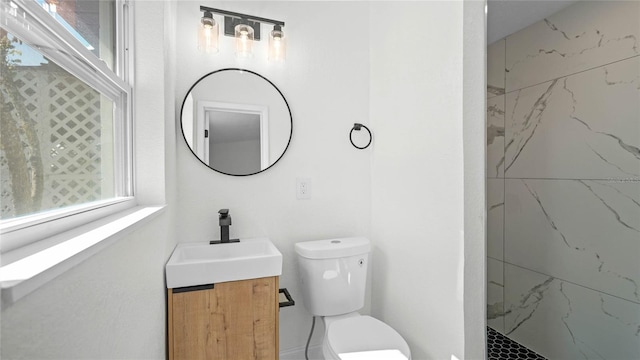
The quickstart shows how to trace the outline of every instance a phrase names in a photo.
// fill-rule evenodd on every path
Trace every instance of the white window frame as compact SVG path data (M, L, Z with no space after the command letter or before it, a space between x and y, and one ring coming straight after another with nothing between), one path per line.
M0 221L0 251L4 265L16 259L15 254L27 255L33 251L25 253L25 249L41 250L43 246L38 244L52 236L125 210L137 205L134 188L133 133L132 119L133 109L132 97L133 91L133 46L133 5L127 0L116 0L115 22L116 34L116 56L113 71L105 63L83 45L34 0L0 0L0 19L9 33L17 36L70 73L86 83L114 102L114 142L115 184L116 194L124 194L116 198L93 202Z

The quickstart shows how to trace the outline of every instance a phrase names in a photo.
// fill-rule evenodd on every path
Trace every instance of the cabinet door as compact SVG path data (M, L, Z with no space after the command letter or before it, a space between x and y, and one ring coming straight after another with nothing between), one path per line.
M177 359L278 359L278 277L263 278L214 284L214 289L176 293L169 292L169 324L170 358Z

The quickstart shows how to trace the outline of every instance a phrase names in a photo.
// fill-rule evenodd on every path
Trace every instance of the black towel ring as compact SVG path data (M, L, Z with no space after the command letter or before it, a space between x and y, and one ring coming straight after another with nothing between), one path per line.
M371 132L365 125L357 123L355 123L349 135L351 144L356 148L359 149L366 149L371 144L372 140L372 136ZM357 146L353 141L352 136L353 131L360 131L361 129L362 128L366 129L369 134L369 141L365 146L361 147Z

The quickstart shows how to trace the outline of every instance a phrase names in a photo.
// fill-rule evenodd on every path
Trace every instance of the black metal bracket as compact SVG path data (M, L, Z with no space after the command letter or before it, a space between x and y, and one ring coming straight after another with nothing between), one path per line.
M372 134L368 127L362 124L356 123L355 123L349 135L350 141L352 145L358 149L366 149L371 144L372 140ZM357 146L353 141L352 134L353 136L353 131L361 131L361 128L363 128L368 132L369 136L369 141L365 146L361 147Z
M295 302L288 291L288 289L286 288L281 288L280 290L279 288L279 293L283 293L287 299L289 301L283 302L279 302L279 307L283 307L294 306L295 304Z
M254 41L260 41L260 22L246 19L242 18L235 18L228 16L224 16L224 35L234 37L235 35L235 26L239 24L243 24L248 25L252 27L254 31Z

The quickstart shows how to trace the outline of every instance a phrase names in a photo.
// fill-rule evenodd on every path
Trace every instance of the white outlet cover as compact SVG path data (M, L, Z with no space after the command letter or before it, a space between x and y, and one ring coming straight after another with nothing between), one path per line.
M297 178L296 181L296 198L299 199L310 199L311 197L312 186L311 185L311 179L309 178Z

